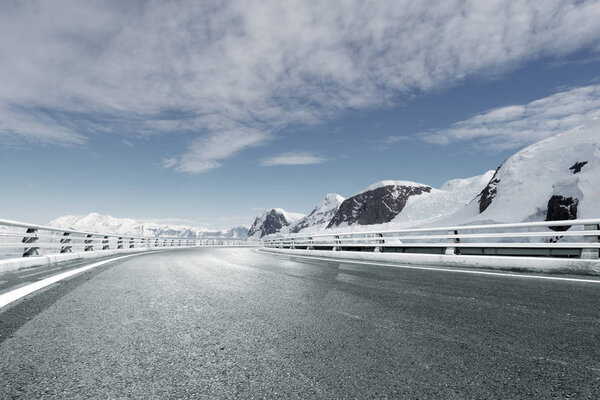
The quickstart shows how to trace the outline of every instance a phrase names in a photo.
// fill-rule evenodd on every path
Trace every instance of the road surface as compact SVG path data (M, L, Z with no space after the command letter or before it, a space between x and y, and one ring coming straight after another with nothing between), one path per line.
M303 260L260 254L251 249L183 249L142 255L106 264L61 282L0 309L0 398L289 398L457 398L600 398L600 283L519 278ZM76 266L68 263L59 270L35 269L0 275L0 293Z

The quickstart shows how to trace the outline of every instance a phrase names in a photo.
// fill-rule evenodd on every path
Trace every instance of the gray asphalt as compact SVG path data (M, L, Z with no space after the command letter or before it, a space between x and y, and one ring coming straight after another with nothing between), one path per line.
M0 398L413 398L417 399L514 398L600 398L600 288L599 284L489 276L277 258L247 249L188 249L131 258L103 266L48 288L0 311Z

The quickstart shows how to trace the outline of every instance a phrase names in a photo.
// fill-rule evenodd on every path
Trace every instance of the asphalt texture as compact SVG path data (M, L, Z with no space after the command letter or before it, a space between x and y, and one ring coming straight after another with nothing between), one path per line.
M129 398L152 399L177 398L373 398L434 399L600 398L600 284L530 279L291 259L260 254L251 249L212 249L189 249L136 256L99 267L52 286L0 310L0 399L24 398ZM0 280L20 284L3 274Z

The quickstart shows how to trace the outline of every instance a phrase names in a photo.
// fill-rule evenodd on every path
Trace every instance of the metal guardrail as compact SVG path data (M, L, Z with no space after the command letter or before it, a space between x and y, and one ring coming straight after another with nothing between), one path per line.
M588 259L598 259L600 250L600 219L572 220L501 224L473 225L393 230L285 235L281 237L263 240L264 247L295 249L342 251L358 251L463 255L496 255L564 257Z
M246 246L246 241L234 240L222 237L198 238L154 237L119 235L57 228L53 227L0 219L0 254L1 258L22 257L29 257L52 254L60 254L76 252L84 252L100 250L110 250L144 248L193 247L208 246Z

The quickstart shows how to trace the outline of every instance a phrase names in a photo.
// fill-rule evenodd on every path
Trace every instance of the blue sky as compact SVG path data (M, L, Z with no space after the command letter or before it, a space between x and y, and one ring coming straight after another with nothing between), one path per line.
M330 191L348 196L381 179L411 180L438 186L448 179L472 176L497 167L506 157L530 143L571 128L600 114L600 1L441 1L426 5L421 2L253 2L236 0L209 7L198 2L61 2L3 2L0 6L0 218L45 223L58 215L98 212L116 216L184 221L216 228L250 223L266 207L281 207L290 211L307 212Z

